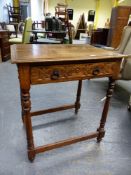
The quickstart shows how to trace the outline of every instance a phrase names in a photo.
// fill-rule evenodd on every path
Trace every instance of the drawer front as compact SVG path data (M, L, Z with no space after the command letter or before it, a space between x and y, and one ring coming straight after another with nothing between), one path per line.
M102 63L94 63L76 64L63 65L45 66L32 66L31 69L31 84L52 83L55 82L67 81L74 80L87 79L100 77L117 76L119 72L120 63L118 62L104 62Z

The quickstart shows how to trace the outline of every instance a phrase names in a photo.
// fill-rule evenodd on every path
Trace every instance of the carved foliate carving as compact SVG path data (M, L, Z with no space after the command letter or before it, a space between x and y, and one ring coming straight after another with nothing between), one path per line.
M47 83L56 81L57 82L61 81L65 81L77 79L84 79L96 77L107 76L115 74L119 72L119 65L118 63L110 62L105 63L105 62L103 63L94 63L76 64L62 65L44 66L31 67L31 83L34 84L43 83ZM53 72L57 72L59 74L58 78L54 79L52 79L52 76ZM100 70L96 72L95 73L93 72L97 70Z

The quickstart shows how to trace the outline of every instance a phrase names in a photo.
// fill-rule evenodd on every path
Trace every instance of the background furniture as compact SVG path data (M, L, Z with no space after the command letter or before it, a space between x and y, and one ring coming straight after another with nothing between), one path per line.
M28 32L32 30L32 21L30 17L26 19L25 22L24 31L21 38L15 38L9 39L9 43L12 44L26 43L30 43L30 32Z
M112 47L117 48L119 44L121 39L122 33L124 26L126 26L128 22L129 16L131 13L131 7L129 6L117 6L119 7L114 7L112 10L110 22L110 27L109 32L107 45Z
M73 27L71 23L69 21L69 16L68 12L67 7L66 5L57 5L55 8L55 17L59 18L63 23L64 24L66 29L67 29L68 33L69 41L70 45L72 42L72 27Z
M126 42L125 41L125 46L123 52L123 54L125 54L129 55L129 58L124 60L123 63L121 73L120 80L124 80L123 81L119 81L118 84L123 88L130 94L128 106L128 110L131 111L131 25L130 27L128 26L123 30L125 30L125 34L126 32L128 36L129 34L129 36ZM128 84L127 82L128 80Z
M10 23L1 22L0 25L0 29L3 30L7 30L9 35L9 39L11 37L12 38L13 37L17 37L19 33L21 33L20 29L22 24L24 23L22 22L14 24L16 23L11 24L13 23L8 24ZM17 27L17 31L16 29Z
M36 44L40 43L39 44L45 43L49 44L48 43L56 44L60 43L58 44L64 43L64 39L67 32L65 31L45 31L45 29L40 29L42 30L31 30L31 31L35 36L35 37L32 43L38 43ZM44 35L39 35L39 34L43 34ZM49 36L50 34L50 38Z
M6 25L6 23L4 22L0 22L0 30L7 30Z
M87 25L85 21L85 17L83 12L82 16L81 14L77 24L76 29L74 36L75 39L79 39L80 37L80 33L86 33L87 31Z
M17 38L18 29L18 26L21 21L22 11L21 13L21 8L20 7L16 7L6 4L8 12L8 14L9 24L14 26L16 35Z
M12 23L19 23L21 20L21 8L19 7L14 7L12 6L7 4L8 16L9 20L9 24Z
M128 55L128 58L125 59L124 58L121 66L121 70L119 80L118 79L117 84L123 88L130 94L128 106L128 108L131 112L131 26L125 26L123 31L122 34L121 40L119 45L115 50L114 48L114 52L115 52Z
M120 64L123 57L124 56L113 52L107 51L103 49L99 49L92 46L86 45L38 45L28 45L25 44L21 45L14 45L12 48L12 63L16 63L18 67L18 71L20 83L21 98L22 118L25 125L27 137L28 153L28 157L30 161L34 160L36 154L39 153L71 144L93 138L97 138L97 141L100 142L104 136L105 132L104 128L107 116L109 105L110 100L114 88L115 82L118 76L120 68ZM33 135L33 130L32 126L31 117L48 113L53 112L75 108L75 113L77 114L80 107L80 100L82 83L82 79L99 78L102 77L109 77L109 83L102 115L98 129L95 132L85 135L71 138L54 143L36 147L34 144ZM73 81L75 80L79 80L76 100L74 104L62 106L44 110L31 112L30 89L32 85L50 83L54 83L68 81Z
M90 40L91 45L99 46L100 45L105 45L106 47L107 43L107 40L109 29L105 28L99 28L95 30L92 30L91 38L91 42Z
M17 25L15 28L15 24L6 24L6 30L8 30L9 34L9 36L10 38L17 37L18 31L17 29L16 31L16 27L17 27L18 30L18 24Z
M33 31L38 30L43 30L45 27L45 21L40 21L42 22L37 21L33 21L32 26L32 30L35 30ZM36 42L38 38L44 38L45 37L44 33L39 32L41 33L37 32L36 33L34 32L32 33L35 35L32 39L33 42L35 40Z
M33 21L32 26L33 31L34 30L41 29L45 28L44 21L41 22L37 21Z
M65 18L67 18L66 15L67 15L66 8L64 8L64 13L63 10L61 15L61 11L58 11L62 8L59 7L59 10L58 10L55 12L57 17L55 17L47 16L45 19L45 25L41 24L43 23L38 23L34 22L32 26L33 30L30 31L35 35L33 42L31 43L36 43L43 44L41 43L58 44L58 43L60 44L65 42L65 39L68 34L69 37L69 30L67 28L67 22ZM71 37L70 39L71 35L68 40L69 40L71 44L72 41L72 39ZM44 27L44 28L41 27L45 26ZM57 7L56 8L57 10Z
M2 61L6 61L11 58L9 57L11 56L10 53L10 47L8 39L8 31L6 30L0 30L0 43L1 53Z

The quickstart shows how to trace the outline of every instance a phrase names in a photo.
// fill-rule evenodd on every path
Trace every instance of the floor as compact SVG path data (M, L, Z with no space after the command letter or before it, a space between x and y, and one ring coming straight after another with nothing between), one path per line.
M111 103L106 125L106 132L105 136L100 144L96 143L96 139L89 140L43 153L37 154L33 163L30 163L27 158L26 149L26 142L25 131L21 119L21 114L19 92L19 85L17 72L17 68L9 62L0 63L0 175L131 175L131 113L127 110L128 94L123 89L116 87ZM95 79L93 80L89 80L83 81L83 85L81 101L81 108L79 111L78 115L74 115L74 111L73 109L37 117L33 118L33 126L35 145L40 145L53 142L62 139L87 133L87 132L96 130L99 124L100 115L102 110L103 104L101 100L105 95L107 87L107 79ZM70 103L74 102L77 85L77 82L68 82L66 83L62 83L45 85L33 86L31 90L32 106L32 110L45 108L62 104Z

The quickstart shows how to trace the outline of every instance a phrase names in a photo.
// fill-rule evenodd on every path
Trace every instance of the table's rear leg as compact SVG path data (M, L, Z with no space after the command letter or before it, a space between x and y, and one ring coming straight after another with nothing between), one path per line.
M99 136L98 134L97 141L100 142L101 141L105 134L105 132L104 127L106 122L108 110L109 108L110 99L112 96L112 94L114 89L115 83L115 79L114 81L111 77L109 80L109 84L106 96L106 98L104 106L102 115L99 128L96 130L99 131Z
M80 102L81 92L82 84L82 80L79 80L78 84L77 95L75 105L75 114L77 114L80 107Z

